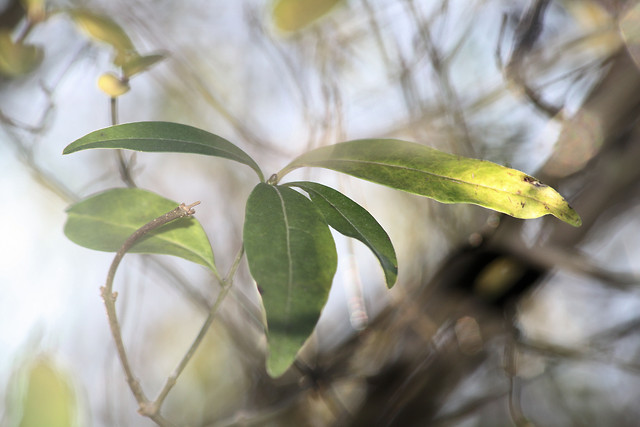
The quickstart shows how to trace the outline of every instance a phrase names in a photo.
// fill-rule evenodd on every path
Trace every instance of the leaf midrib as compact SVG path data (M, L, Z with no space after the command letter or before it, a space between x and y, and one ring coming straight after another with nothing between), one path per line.
M311 191L312 191L324 200L328 204L347 222L351 225L354 230L368 242L367 246L369 246L374 252L378 253L380 252L375 249L375 245L366 237L365 237L360 228L355 225L349 218L342 213L340 209L336 207L336 205L329 200L323 195L317 191L307 187ZM385 255L381 254L383 256Z
M372 161L360 160L330 159L321 161L311 162L303 165L308 166L319 166L334 170L334 168L326 165L323 163L343 163L364 164L368 164L380 166L384 166L403 170L407 170L417 172L439 178L460 184L464 184L472 186L476 186L482 188L535 201L544 205L550 205L532 196L522 194L518 194L479 183L474 183L455 178L426 171L419 169L409 167L386 163ZM340 170L336 171L345 173Z
M287 294L285 308L286 323L290 322L289 321L290 312L293 288L293 262L291 254L290 229L286 207L283 196L278 188L274 186L272 186L280 200L285 226L286 234L285 232L287 253L288 268L287 289Z
M209 144L205 142L199 142L191 140L181 139L175 138L157 137L128 137L105 139L91 143L86 145L95 144L108 143L122 141L132 141L136 140L141 141L154 141L171 142L184 143L188 144L201 146L209 148L215 150L233 155L235 159L246 161L247 159L240 157L238 153L217 147ZM142 150L137 150L130 148L125 148L127 149L137 151L144 151Z

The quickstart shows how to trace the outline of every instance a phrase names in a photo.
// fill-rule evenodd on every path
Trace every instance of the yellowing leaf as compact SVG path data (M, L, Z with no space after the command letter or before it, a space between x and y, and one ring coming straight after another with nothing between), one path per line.
M68 12L78 27L90 37L95 40L109 44L116 50L117 54L115 64L121 66L130 56L135 54L135 49L133 44L128 36L122 28L114 21L110 17L103 15L84 9L78 9Z
M307 26L326 14L339 3L344 0L277 0L274 5L273 10L273 19L276 26L281 30L290 32L299 30Z
M123 73L126 78L130 78L139 73L146 70L166 57L162 54L152 54L154 55L141 56L135 55L126 60L126 62L122 64Z
M37 67L42 61L44 55L42 49L37 46L18 43L14 43L9 32L3 31L0 34L0 74L9 77L17 77L28 73Z
M277 174L279 178L294 169L305 166L322 167L348 174L397 189L432 198L443 203L468 203L480 205L519 218L536 218L549 213L574 226L581 225L581 219L560 194L525 173L486 161L461 157L436 150L426 146L405 141L388 139L370 139L345 142L313 150L298 157Z

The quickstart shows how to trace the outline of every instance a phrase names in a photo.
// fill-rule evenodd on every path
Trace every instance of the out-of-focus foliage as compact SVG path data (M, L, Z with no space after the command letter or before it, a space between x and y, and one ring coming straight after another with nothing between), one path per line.
M123 64L122 67L124 77L128 79L148 69L157 63L165 58L165 56L161 54L151 54L153 55L140 56L136 55Z
M69 14L81 30L84 31L87 35L96 40L110 45L116 52L114 63L119 66L123 66L132 55L135 55L135 48L131 40L124 30L110 17L85 9L72 9Z
M640 4L635 4L630 7L622 17L619 22L620 32L621 34L627 49L638 66L640 66Z
M41 64L44 54L43 49L39 46L22 43L16 43L12 38L10 33L5 30L0 30L0 74L9 77L17 77L32 71Z
M21 0L21 2L25 7L28 17L30 21L36 23L41 21L45 19L46 15L46 0Z
M346 0L275 0L273 6L273 20L277 28L284 31L297 31L311 24L331 11L337 5Z
M24 361L22 366L14 372L7 399L6 409L9 416L8 426L23 427L40 427L44 426L57 427L72 427L78 425L78 400L68 373L63 371L47 356L43 355L32 360Z

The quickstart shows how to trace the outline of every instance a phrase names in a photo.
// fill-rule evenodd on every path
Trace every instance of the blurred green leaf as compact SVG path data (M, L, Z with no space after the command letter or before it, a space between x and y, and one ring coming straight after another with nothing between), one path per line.
M280 179L292 170L305 166L322 167L341 172L404 191L432 198L443 203L468 203L475 204L520 218L536 218L549 213L574 226L582 225L580 217L556 191L522 172L486 161L466 158L442 152L426 146L405 141L388 139L372 139L351 141L319 148L298 157L277 174Z
M149 69L149 68L165 58L165 55L161 54L154 54L145 56L135 55L130 58L124 63L122 65L122 69L124 77L128 79L139 73Z
M248 165L257 173L260 180L264 180L261 170L252 158L239 148L227 140L219 136L191 126L176 123L164 122L136 122L113 126L92 132L70 144L63 150L63 154L68 154L83 150L99 148L120 149L126 149L147 152L169 152L190 153L220 157L230 159Z
M321 214L309 199L291 188L260 183L253 190L247 201L243 237L249 268L260 289L267 317L269 346L267 369L272 376L280 376L295 359L296 353L314 329L326 301L337 266L337 256L334 242L328 227Z
M273 7L273 21L277 28L284 31L297 31L319 19L326 14L339 3L344 0L276 0Z
M86 9L74 9L69 11L69 15L80 29L93 39L111 45L115 50L117 54L114 63L119 66L123 65L128 58L135 53L135 48L131 40L122 27L109 17Z
M177 203L151 192L135 188L120 188L106 191L93 196L71 206L67 211L68 217L64 230L66 236L75 243L90 249L116 253L131 234L150 221L177 207ZM215 270L214 256L207 236L199 222L194 217L186 217L174 221L149 233L136 242L129 252L163 254L177 256Z
M300 188L308 193L313 203L320 211L329 225L342 234L356 239L368 246L380 262L384 272L387 285L390 289L396 281L398 268L395 251L389 237L383 228L367 210L343 194L329 187L313 182L294 182L285 184Z
M12 78L21 76L28 73L37 67L42 61L44 55L42 49L38 46L15 43L7 31L0 31L0 75Z
M20 420L19 427L68 427L77 425L77 402L75 394L66 375L57 368L52 361L46 358L39 358L29 367L26 373L26 391L22 399L22 415Z

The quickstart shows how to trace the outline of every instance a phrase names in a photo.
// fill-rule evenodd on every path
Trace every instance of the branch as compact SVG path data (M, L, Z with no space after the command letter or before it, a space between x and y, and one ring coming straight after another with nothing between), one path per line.
M167 379L165 384L152 405L153 414L158 412L169 392L175 384L178 378L188 363L195 353L205 336L213 322L221 304L230 290L233 283L233 278L244 253L243 246L238 253L229 272L222 282L222 288L210 310L209 313L198 334L188 350L172 374Z
M516 36L517 38L514 50L506 66L503 71L507 79L513 82L522 92L531 103L540 111L545 113L550 117L554 117L561 109L544 101L541 97L528 83L526 78L523 74L523 66L526 55L530 52L539 38L542 32L545 13L550 0L536 0L530 7L516 28ZM501 40L499 40L496 54L499 66L501 66L500 47ZM507 21L503 20L500 32L500 37L504 36L504 27Z
M137 187L135 182L131 173L131 168L135 161L135 151L128 162L124 155L124 150L120 149L115 150L120 176L122 180L128 187L133 188ZM111 125L113 126L117 125L119 121L118 118L117 97L110 97L110 107Z
M177 219L192 215L196 212L192 208L201 202L196 202L187 206L183 203L171 211L159 217L154 219L137 230L125 241L114 257L108 273L105 286L100 289L107 313L110 329L115 342L118 355L125 373L127 382L139 405L139 413L149 417L161 426L171 426L169 422L159 415L155 403L150 402L145 395L140 384L134 375L130 365L122 338L121 331L116 312L115 303L117 296L117 292L113 292L113 283L117 269L126 252L143 236L151 231Z

